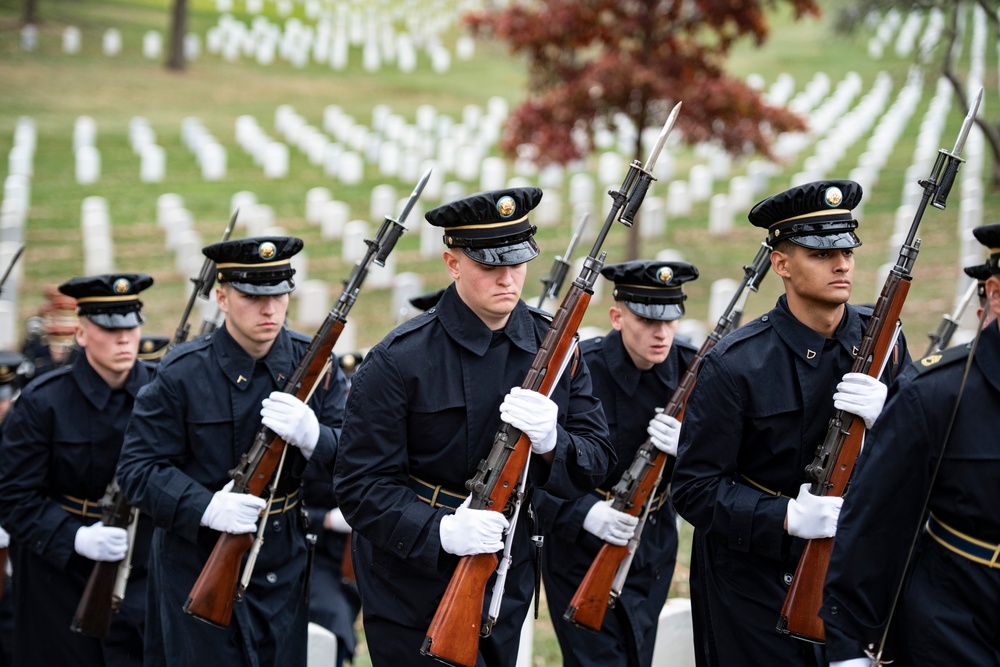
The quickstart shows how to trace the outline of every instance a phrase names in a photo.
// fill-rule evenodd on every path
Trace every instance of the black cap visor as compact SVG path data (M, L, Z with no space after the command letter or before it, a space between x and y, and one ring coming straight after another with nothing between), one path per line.
M685 309L683 303L640 303L632 301L624 301L625 306L632 312L638 316L649 320L668 321L672 321L682 318L685 314Z
M861 241L853 231L847 231L839 233L820 235L811 235L786 237L786 239L798 245L806 248L819 250L826 249L849 249L858 247L862 245Z
M234 288L242 293L255 296L276 296L289 293L293 291L295 286L292 278L274 283L265 284L233 281L228 283Z
M124 313L100 313L82 314L95 324L106 329L131 329L139 326L144 322L144 318L138 310Z
M469 257L478 263L491 266L515 266L531 260L538 256L539 249L533 237L523 241L499 247L462 247L463 252Z

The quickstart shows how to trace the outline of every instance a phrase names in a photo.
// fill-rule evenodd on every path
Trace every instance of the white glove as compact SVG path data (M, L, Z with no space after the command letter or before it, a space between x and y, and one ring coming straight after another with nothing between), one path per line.
M509 525L502 513L490 510L470 509L471 495L457 509L454 514L450 514L442 518L439 530L441 545L444 551L459 556L464 556L485 553L494 553L503 548L503 535Z
M502 421L510 424L529 437L532 452L536 454L546 454L556 447L558 406L543 394L517 386L508 393L500 407Z
M834 661L830 663L830 667L871 667L871 660L866 657L864 658L857 658L848 660Z
M681 426L681 422L675 418L664 414L662 408L657 408L657 414L650 420L647 431L651 441L658 450L676 458Z
M867 429L871 429L882 410L887 396L887 387L879 381L866 374L849 372L843 376L842 380L837 386L837 390L833 397L835 409L849 412L862 418Z
M789 501L786 512L787 532L791 535L806 539L812 539L833 537L836 532L839 516L843 502L843 498L839 496L820 496L812 494L809 490L811 484L805 483L800 486L798 497Z
M338 533L349 534L353 531L351 527L346 521L340 508L334 508L329 511L325 517L324 526L327 529Z
M8 548L10 544L10 536L8 532L1 527L0 528L0 549L4 548Z
M201 519L201 524L214 530L234 534L250 533L257 531L257 521L261 512L267 504L265 500L252 494L236 493L231 491L234 485L234 481L230 480L223 489L214 494Z
M633 536L638 522L638 518L612 508L609 501L594 503L583 522L583 528L603 540L613 545L622 546L626 545Z
M93 561L104 561L111 562L120 561L126 556L128 544L127 532L124 528L107 527L101 521L92 525L80 527L75 534L74 548L77 553Z
M289 393L274 390L262 403L261 415L263 424L287 442L299 448L304 456L309 460L318 442L320 433L318 418L311 408L295 396Z

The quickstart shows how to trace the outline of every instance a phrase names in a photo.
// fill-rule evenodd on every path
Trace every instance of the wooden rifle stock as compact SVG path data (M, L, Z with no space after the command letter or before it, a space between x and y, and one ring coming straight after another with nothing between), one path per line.
M382 266L405 229L404 222L428 182L432 169L427 169L418 182L397 218L386 216L374 239L366 239L367 249L364 257L358 261L344 285L341 295L310 343L283 390L306 403L333 363L333 349L345 326L348 314L356 300L372 262ZM236 535L221 533L184 606L186 612L213 625L226 627L231 620L243 557L256 541L251 534ZM272 493L280 480L272 479L282 459L286 443L268 428L261 426L255 435L253 444L230 475L234 481L233 492L261 496L270 486Z
M70 629L74 632L94 637L104 637L109 633L112 614L116 611L120 600L114 600L115 583L126 557L119 561L99 561L95 562L71 622ZM116 478L112 478L101 500L102 512L101 522L106 526L127 529L131 521L137 521L132 508L126 501Z
M919 182L924 192L896 262L890 271L876 304L851 370L878 378L895 339L895 328L912 279L912 269L921 244L916 232L928 204L943 210L963 159L960 156L981 102L983 91L980 87L977 99L970 107L952 151L941 148L929 177ZM806 641L825 642L825 630L818 614L822 604L822 594L833 543L833 538L808 540L798 564L777 624L778 631ZM832 418L824 441L817 449L814 460L806 469L806 477L813 481L811 491L816 495L844 495L863 442L865 429L854 415L838 409Z
M342 581L348 582L353 584L357 582L353 566L352 547L352 542L351 535L347 535L342 558L340 572Z
M626 545L603 544L573 596L563 616L565 620L592 631L600 631L607 608L614 605L616 598L612 590L617 575L627 559L638 547L638 538L645 515L636 530L636 537ZM687 400L693 389L702 360L721 338L732 329L742 310L742 303L748 290L757 291L769 265L770 247L763 242L753 261L744 267L744 277L723 314L690 363L664 410L665 414L680 419ZM611 492L611 508L637 517L653 499L667 462L667 454L658 450L649 439L637 450L632 462Z

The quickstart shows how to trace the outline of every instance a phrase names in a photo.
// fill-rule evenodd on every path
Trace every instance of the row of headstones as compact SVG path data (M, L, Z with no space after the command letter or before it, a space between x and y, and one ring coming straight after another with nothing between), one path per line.
M410 32L397 32L391 22L385 21L370 24L360 45L354 43L345 22L323 18L313 27L295 18L289 19L281 26L261 16L255 17L249 25L227 14L222 16L206 33L206 50L228 62L235 62L242 58L252 58L258 65L269 66L279 59L301 69L311 62L341 71L350 63L352 45L361 49L361 64L365 71L376 72L393 63L400 71L408 73L417 69L420 49L427 53L433 71L440 73L448 72L452 63L452 54L436 33L421 35ZM468 60L474 55L475 41L469 34L458 35L454 49L457 59Z
M8 155L8 171L3 183L2 199L0 199L0 272L6 271L24 240L24 228L31 203L31 183L37 137L36 125L31 117L21 117L16 121L11 149ZM20 326L17 314L19 294L26 261L23 255L11 269L6 281L0 290L0 349L14 349L18 343Z
M82 31L76 26L66 26L60 34L61 51L68 55L80 54L83 44ZM163 38L161 32L150 30L143 33L141 49L142 55L148 59L159 60L163 55ZM121 55L123 48L123 38L120 30L116 28L108 28L101 34L101 50L103 55L111 57ZM39 45L38 26L27 24L20 29L21 49L30 52L35 51ZM187 61L197 60L201 53L201 39L198 34L190 32L185 35L183 43L184 56Z
M943 11L937 7L932 7L926 14L927 22L922 33L920 32L924 17L924 12L915 10L909 12L904 19L901 12L895 7L888 9L885 15L880 17L874 10L868 14L867 23L876 33L869 39L867 49L869 57L875 60L881 59L887 46L892 42L896 56L902 58L910 58L916 48L919 62L926 63L940 40L945 28L945 19Z

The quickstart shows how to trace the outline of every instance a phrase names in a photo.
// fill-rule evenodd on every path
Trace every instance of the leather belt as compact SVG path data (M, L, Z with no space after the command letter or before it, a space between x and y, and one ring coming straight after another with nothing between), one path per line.
M435 485L410 475L409 487L415 491L420 499L434 508L439 508L443 507L453 509L457 509L469 494L460 494L449 490L440 485Z
M947 549L968 559L991 568L1000 568L997 561L1000 554L1000 544L995 544L982 541L967 535L948 526L931 514L925 528L932 538Z
M667 494L664 493L653 498L651 502L649 512L651 513L655 512L666 504L668 500ZM609 501L614 498L614 494L599 488L592 491L590 494L602 500Z
M56 498L56 501L60 507L69 513L87 518L101 518L104 512L99 500L97 501L82 499L67 495L61 495Z
M768 494L772 496L779 497L790 497L786 496L780 492L772 490L758 483L750 478L746 476L741 474L740 477L749 484L755 488Z
M277 497L272 500L268 515L282 514L295 508L299 502L300 489L296 489L285 496Z

